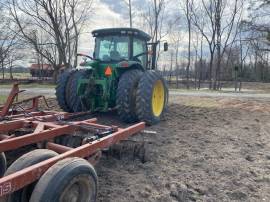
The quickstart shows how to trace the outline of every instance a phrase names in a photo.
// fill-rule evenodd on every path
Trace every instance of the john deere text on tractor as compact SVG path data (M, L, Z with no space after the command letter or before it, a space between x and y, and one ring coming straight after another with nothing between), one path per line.
M56 89L56 94L59 105L65 111L69 112L92 111L92 112L99 111L103 112L116 107L119 115L122 120L126 122L133 122L139 120L144 121L150 125L159 122L162 115L168 99L168 91L167 86L163 78L156 70L156 50L159 42L153 43L149 43L151 37L144 32L137 29L129 28L113 28L109 29L102 29L91 32L95 38L95 47L93 57L87 55L77 54L91 60L86 59L80 64L80 68L66 71L59 76ZM168 50L168 44L164 42L164 51Z

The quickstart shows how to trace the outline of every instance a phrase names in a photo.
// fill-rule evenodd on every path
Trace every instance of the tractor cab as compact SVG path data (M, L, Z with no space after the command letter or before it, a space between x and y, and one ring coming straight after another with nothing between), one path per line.
M140 63L144 69L147 69L148 63L148 41L152 38L144 32L137 29L131 28L111 28L109 29L101 29L93 31L92 33L95 38L95 47L93 57L96 60L106 63L118 63L122 61L134 61Z

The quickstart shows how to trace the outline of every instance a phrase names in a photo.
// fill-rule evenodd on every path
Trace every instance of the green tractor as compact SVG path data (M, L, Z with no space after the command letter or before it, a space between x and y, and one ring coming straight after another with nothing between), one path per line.
M116 108L121 119L125 122L145 121L148 126L159 122L168 101L168 88L162 76L155 70L156 66L156 51L158 43L149 43L151 37L144 32L137 29L129 28L113 28L109 29L101 29L91 32L95 38L95 47L93 57L87 55L77 54L84 57L84 60L77 69L67 70L60 75L57 82L56 93L57 99L60 106L64 111L71 112L91 111L92 112L105 112ZM164 42L164 51L168 51L168 44Z

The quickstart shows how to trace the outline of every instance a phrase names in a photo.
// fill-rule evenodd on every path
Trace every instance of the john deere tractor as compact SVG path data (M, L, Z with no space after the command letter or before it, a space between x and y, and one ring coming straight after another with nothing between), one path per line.
M83 56L84 60L77 69L67 70L59 76L56 89L56 94L59 105L64 111L71 112L91 111L92 112L105 112L111 109L117 109L120 118L126 122L145 121L149 126L158 122L162 116L168 100L168 91L166 83L160 74L155 70L156 66L156 51L158 43L149 43L151 37L144 32L137 29L129 28L113 28L109 29L101 29L91 32L95 38L95 45L93 57L82 54L77 55ZM164 42L164 51L168 50L168 44Z

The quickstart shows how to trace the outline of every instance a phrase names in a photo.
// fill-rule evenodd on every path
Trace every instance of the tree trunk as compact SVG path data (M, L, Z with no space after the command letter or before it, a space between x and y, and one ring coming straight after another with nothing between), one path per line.
M176 87L178 90L179 86L179 66L177 63L176 70Z
M1 61L2 73L2 79L6 78L5 77L5 72L4 63L5 62Z
M61 68L61 65L54 65L53 69L54 67L53 78L53 82L56 83L57 81L58 76L60 68Z
M212 87L212 74L213 64L214 54L215 53L211 52L210 60L209 69L209 88L211 91Z
M12 67L13 65L11 60L9 64L9 69L10 79L13 80Z
M171 84L172 71L173 61L173 52L171 52L171 56L170 69L169 80L169 84Z
M131 0L129 0L129 16L130 24L130 28L132 28L132 9Z
M237 91L238 83L238 71L235 71L235 93Z
M179 45L179 40L178 39L176 45L177 45L176 49L175 58L175 69L176 83L176 87L178 90L179 84L179 79L178 81L179 77L178 79L179 70L178 59Z
M186 16L188 23L188 62L186 70L186 75L187 89L189 89L189 83L190 71L191 55L191 19L190 15L189 4L188 0L186 2Z
M198 90L199 90L201 86L202 74L202 72L203 68L202 70L203 66L202 68L203 64L203 58L202 60L203 56L203 36L201 37L200 52L200 65L199 69L200 67L199 71L199 75Z
M217 0L217 6L216 10L215 17L216 34L216 38L217 56L217 61L215 74L214 83L214 90L218 90L219 88L218 84L220 79L220 74L221 56L221 0Z

